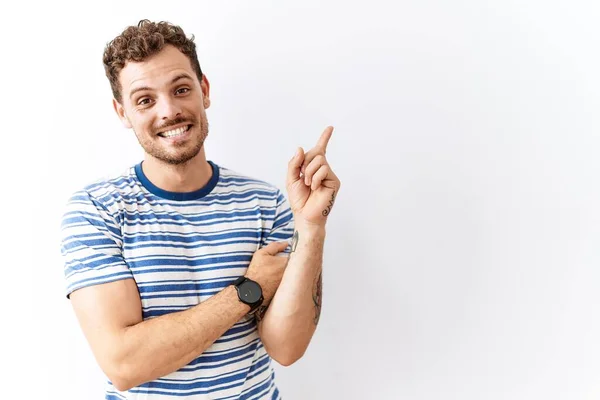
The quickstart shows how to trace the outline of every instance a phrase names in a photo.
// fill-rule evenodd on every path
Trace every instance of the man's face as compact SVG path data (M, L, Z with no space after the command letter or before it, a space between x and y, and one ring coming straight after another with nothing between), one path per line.
M128 62L119 74L122 91L122 104L114 101L115 110L126 127L133 129L139 142L149 156L169 164L182 164L196 156L202 148L208 133L208 123L205 110L210 106L208 81L204 78L199 82L188 58L176 48L169 45L157 54L142 62Z

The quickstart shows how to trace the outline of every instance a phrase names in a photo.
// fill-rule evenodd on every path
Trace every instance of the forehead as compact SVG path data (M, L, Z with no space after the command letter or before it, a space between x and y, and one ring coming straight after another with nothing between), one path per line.
M125 66L120 72L119 79L123 92L126 96L137 87L142 86L158 89L169 84L174 76L185 73L197 80L195 73L188 58L175 47L168 45L158 53L140 62L127 62Z

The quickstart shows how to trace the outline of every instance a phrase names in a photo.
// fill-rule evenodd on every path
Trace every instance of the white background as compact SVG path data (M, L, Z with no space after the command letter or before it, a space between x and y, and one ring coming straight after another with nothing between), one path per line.
M405 399L428 400L563 399L600 399L600 134L600 6L597 1L482 0L389 2L377 1L208 1L170 2L35 3L24 1L1 6L2 170L2 255L1 382L3 399L102 399L104 379L79 329L64 291L58 232L62 208L69 194L89 181L138 162L143 154L132 132L124 129L111 108L111 94L101 61L104 45L127 26L143 18L172 21L196 37L201 64L211 83L210 132L206 147L209 160L283 187L286 165L297 145L309 149L327 124L335 125L328 158L344 184L329 222L325 254L324 306L320 325L306 356L292 367L276 369L278 384L286 400L315 399Z

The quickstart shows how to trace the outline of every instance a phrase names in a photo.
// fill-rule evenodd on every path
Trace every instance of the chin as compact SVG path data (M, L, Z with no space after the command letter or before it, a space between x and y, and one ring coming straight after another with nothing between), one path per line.
M150 155L159 160L170 165L179 165L184 164L194 159L199 154L203 147L203 142L199 145L191 149L186 148L181 151L174 154L166 154L163 152L157 152L149 153Z

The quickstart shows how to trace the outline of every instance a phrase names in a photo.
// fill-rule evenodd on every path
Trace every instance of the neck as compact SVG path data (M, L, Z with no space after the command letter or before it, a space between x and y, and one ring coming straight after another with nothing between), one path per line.
M206 185L212 176L212 169L205 156L204 147L200 152L193 158L183 164L174 165L166 163L148 155L147 154L142 165L143 171L147 178L156 186L165 191L185 193L195 191L200 189Z

